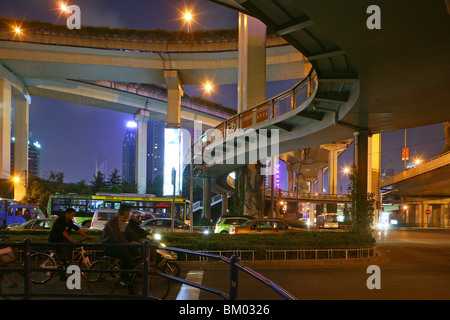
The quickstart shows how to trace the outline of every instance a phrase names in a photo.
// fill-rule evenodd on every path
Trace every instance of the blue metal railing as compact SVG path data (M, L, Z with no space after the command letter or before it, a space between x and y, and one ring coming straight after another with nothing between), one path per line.
M32 286L31 275L31 271L43 271L39 268L32 268L31 259L32 252L36 251L36 247L52 248L59 247L80 247L80 244L67 244L33 243L30 239L25 239L23 243L10 243L2 242L0 246L4 247L23 248L23 263L10 267L2 265L0 271L14 271L23 273L24 279L23 292L18 292L12 295L22 297L27 300L33 297L56 297L79 298L83 297L112 298L112 297L145 299L149 298L148 293L148 285L149 255L150 249L162 248L157 245L153 245L146 241L142 244L125 245L107 244L89 244L83 243L82 246L86 249L90 248L95 249L110 247L124 247L141 248L144 255L143 269L125 270L119 272L136 273L143 273L143 290L142 295L137 296L113 294L109 295L90 293L67 293L33 292ZM226 300L233 300L237 299L239 286L238 275L239 270L250 275L257 280L263 283L273 290L286 300L297 300L294 296L269 279L249 268L239 263L241 258L235 255L229 258L219 255L198 252L184 249L168 247L164 247L164 249L219 260L230 265L230 288L228 293L180 278L162 273L158 274L161 276L177 282L185 284L219 296ZM95 270L95 272L111 272L111 270ZM81 269L82 272L90 272L90 270ZM10 293L1 295L12 296Z

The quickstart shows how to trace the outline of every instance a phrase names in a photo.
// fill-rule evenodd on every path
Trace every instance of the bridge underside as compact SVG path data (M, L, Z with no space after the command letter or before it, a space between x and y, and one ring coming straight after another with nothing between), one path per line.
M427 172L418 176L391 184L390 187L395 190L393 193L403 197L450 197L450 164L435 170Z

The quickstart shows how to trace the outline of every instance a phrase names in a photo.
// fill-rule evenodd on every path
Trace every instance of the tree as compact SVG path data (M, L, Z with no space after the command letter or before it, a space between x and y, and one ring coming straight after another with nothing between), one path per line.
M356 174L352 174L349 178L350 178L350 184L348 188L349 192L349 196L352 201L352 208L351 212L353 225L352 223L353 232L364 235L371 235L372 231L373 220L375 209L375 205L376 201L374 197L374 193L368 193L364 194L362 191L361 184ZM356 168L354 166L353 172L356 172Z
M37 206L44 212L46 212L48 203L49 197L53 192L49 189L50 184L46 181L38 178L30 179L30 183L28 188L27 193L22 200L23 204L28 205Z
M108 188L108 184L106 180L105 179L105 175L100 171L98 171L97 174L94 174L94 180L89 182L91 183L91 189L94 194L101 191L107 191Z
M147 184L147 188L146 192L149 194L153 194L158 197L161 197L163 194L163 183L164 183L162 175L158 175L151 183L150 180Z
M117 168L109 175L108 180L108 184L110 188L119 187L122 185L122 181L121 177Z

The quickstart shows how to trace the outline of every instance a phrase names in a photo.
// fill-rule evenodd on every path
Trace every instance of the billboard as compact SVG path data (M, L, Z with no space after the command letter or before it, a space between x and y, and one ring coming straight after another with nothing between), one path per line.
M175 195L177 196L180 194L182 185L182 175L183 155L184 157L183 149L182 128L164 128L164 173L163 196L173 196L172 174L172 170L174 167L176 171L175 180Z

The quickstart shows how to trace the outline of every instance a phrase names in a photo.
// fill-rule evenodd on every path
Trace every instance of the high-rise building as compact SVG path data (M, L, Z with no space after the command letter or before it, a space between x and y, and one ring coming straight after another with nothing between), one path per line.
M154 181L156 177L163 174L164 166L164 133L165 121L150 119L147 124L147 181ZM134 183L135 177L135 163L136 141L136 134L137 124L132 121L128 122L123 142L122 169L122 180L129 183Z
M163 175L164 165L164 134L165 122L157 120L150 119L148 123L148 127L147 150L147 181L154 181L157 176Z
M41 155L40 150L41 152L41 146L39 142L32 139L30 134L28 145L28 178L32 177L36 177L41 178ZM15 139L13 136L11 139L11 173L14 173L14 165L15 143Z
M126 129L123 141L122 160L122 181L128 183L133 184L135 180L135 174L136 140L136 134L137 124L130 120L127 124L127 129Z

